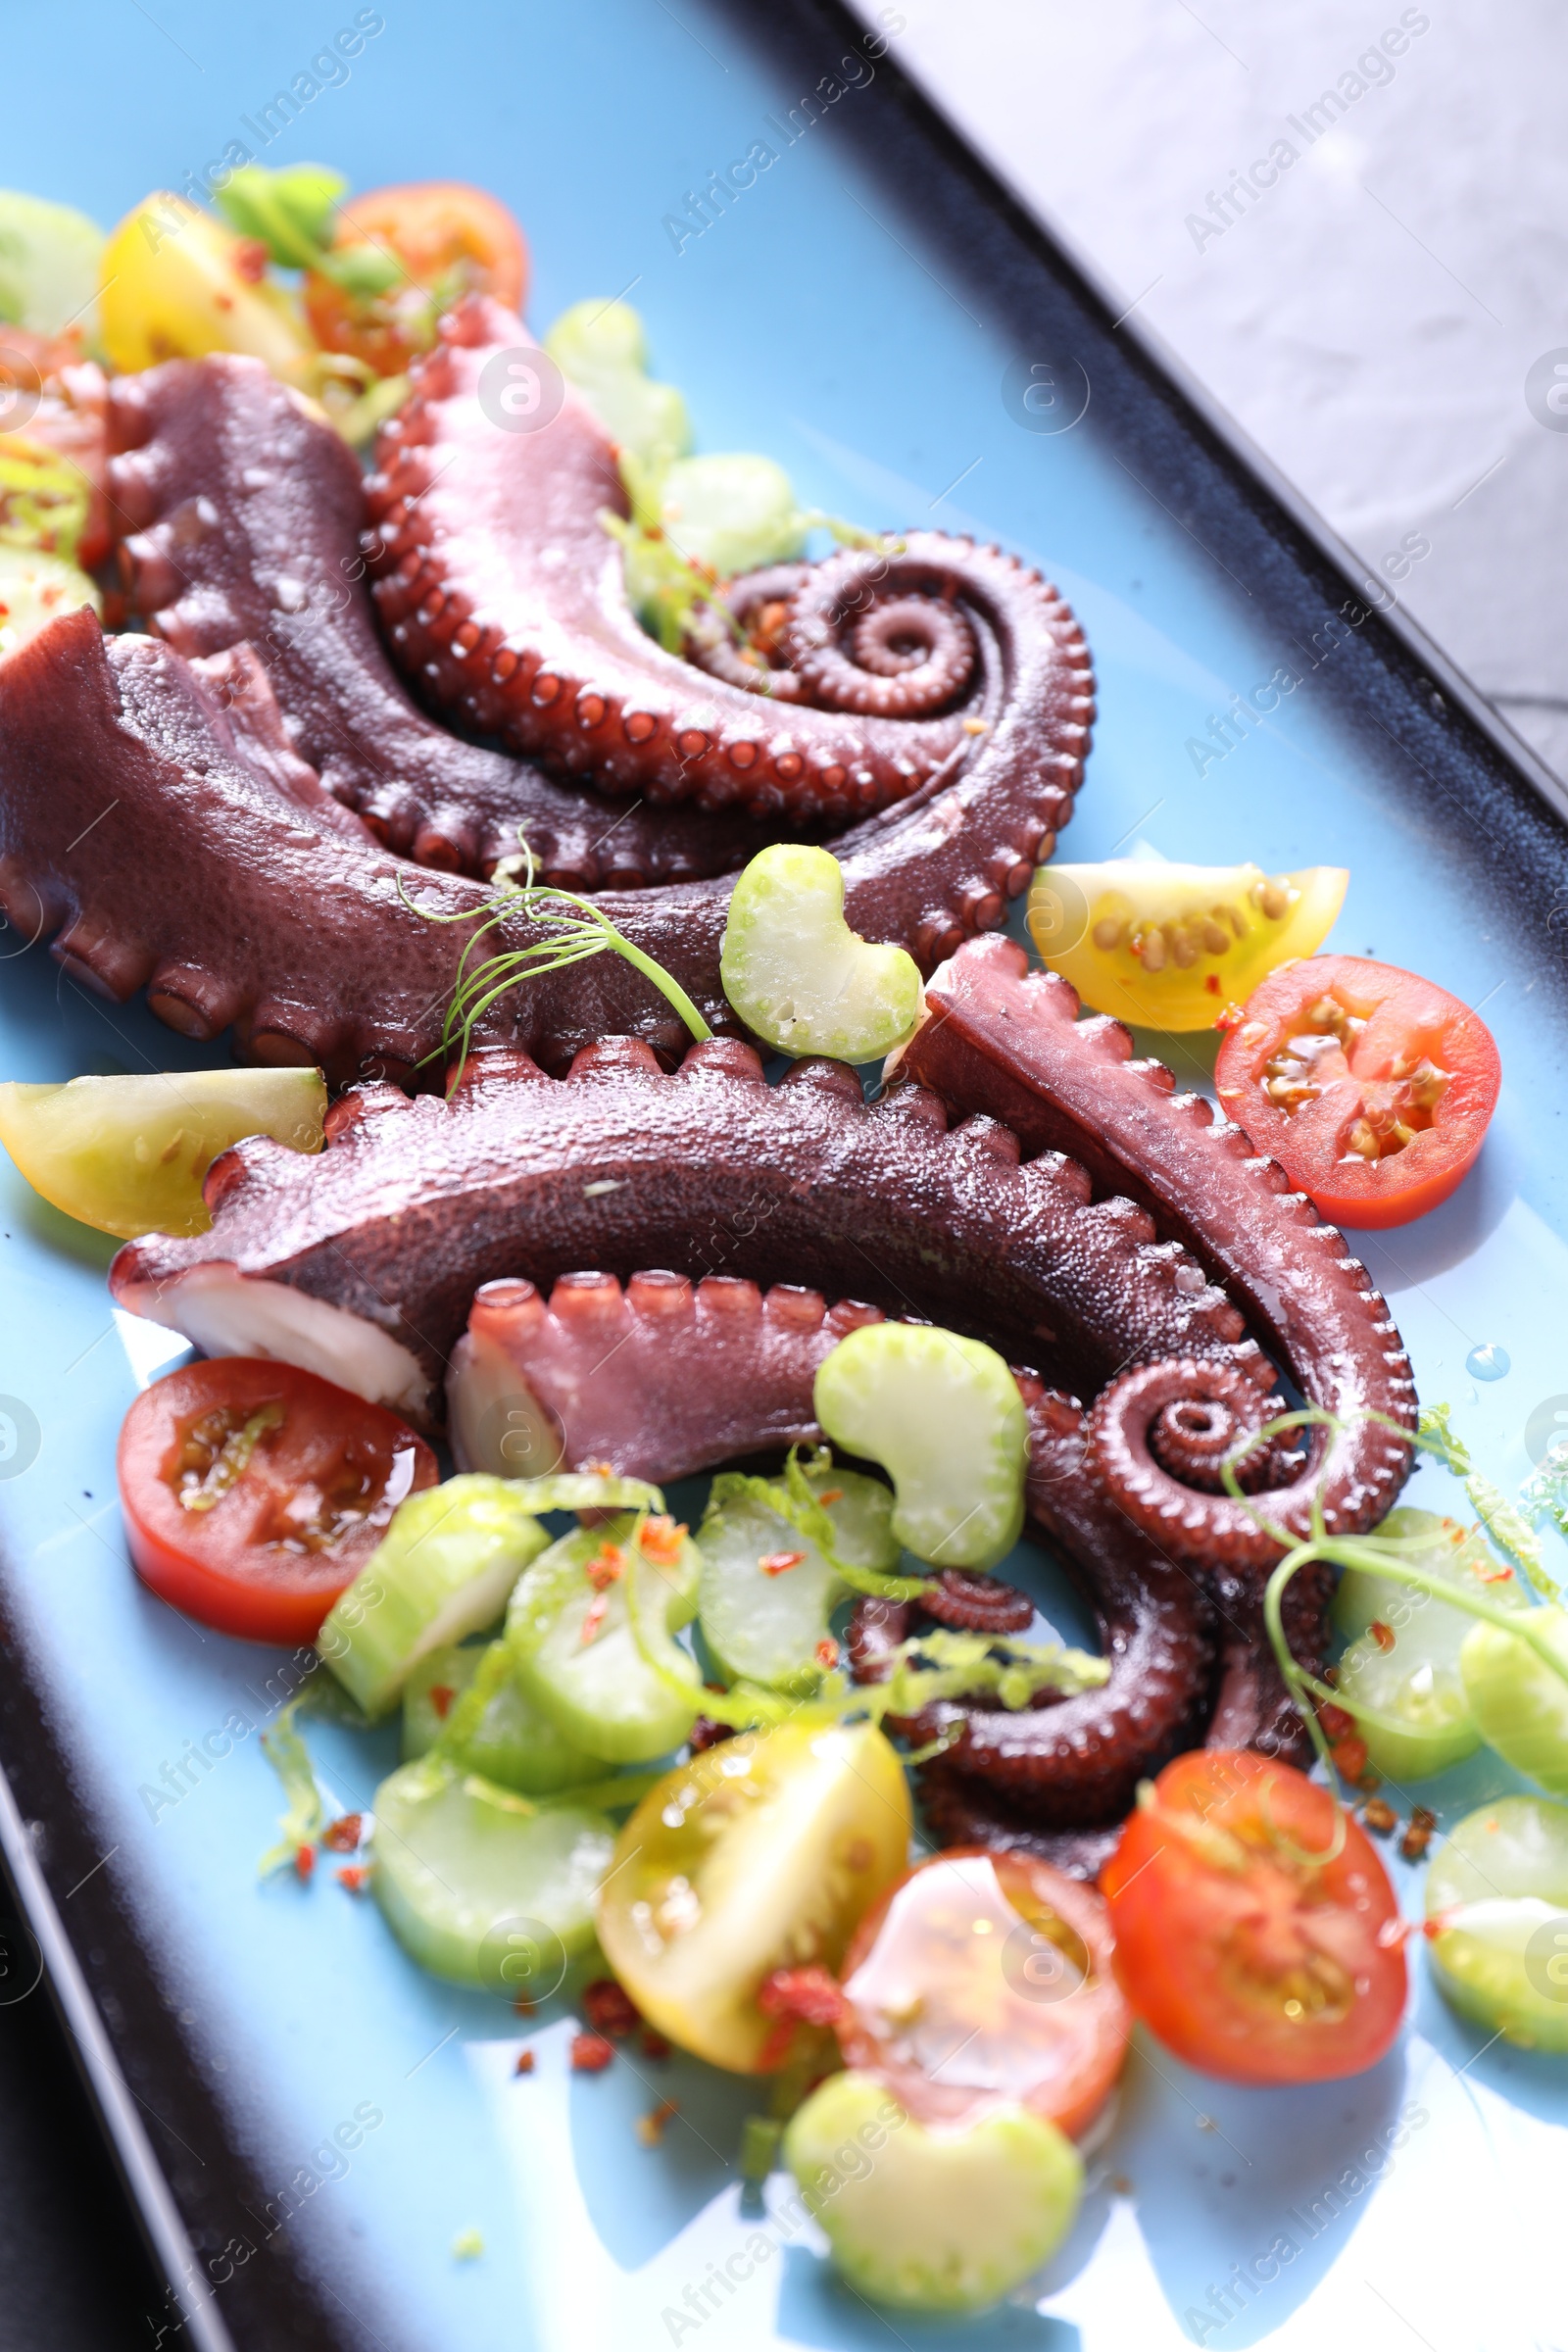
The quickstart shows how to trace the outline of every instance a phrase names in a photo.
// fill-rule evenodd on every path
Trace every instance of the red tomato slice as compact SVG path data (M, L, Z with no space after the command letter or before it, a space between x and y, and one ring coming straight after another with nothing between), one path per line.
M1105 2101L1122 2066L1132 2020L1112 1971L1112 1936L1106 1906L1097 1892L1033 1856L975 1848L953 1848L912 1868L860 1921L841 1976L849 2008L837 2028L846 2064L880 2075L909 2112L928 2122L955 2121L1000 2096L1019 2101L1071 2134L1082 2132Z
M489 292L510 311L520 312L528 280L528 253L520 227L509 210L487 192L461 182L421 182L385 187L352 199L338 214L335 249L368 244L389 249L409 271L409 283L377 298L356 299L318 272L306 273L302 298L311 328L323 348L357 355L381 375L399 375L433 338L432 291L447 305L464 292Z
M1300 959L1272 973L1248 1001L1243 1019L1226 1035L1215 1067L1220 1105L1329 1219L1340 1226L1374 1228L1405 1223L1447 1199L1475 1161L1498 1098L1501 1065L1494 1039L1478 1016L1449 993L1403 969L1360 958L1335 956Z
M192 1364L153 1384L127 1411L119 1442L118 1474L130 1552L139 1576L164 1599L204 1623L246 1639L296 1646L314 1640L329 1607L373 1550L403 1496L437 1484L439 1469L432 1449L393 1414L303 1370L273 1360L224 1358Z
M1382 1862L1359 1825L1336 1811L1330 1792L1296 1770L1245 1749L1189 1752L1166 1767L1130 1822L1102 1878L1115 1939L1115 1972L1135 2011L1175 2055L1201 2071L1244 2083L1282 2084L1337 2078L1364 2071L1384 2054L1397 2031L1406 1998L1406 1971L1397 1904Z

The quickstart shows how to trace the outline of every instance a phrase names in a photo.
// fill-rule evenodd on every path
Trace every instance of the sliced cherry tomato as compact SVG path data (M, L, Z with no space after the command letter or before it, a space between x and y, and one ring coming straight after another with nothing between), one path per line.
M1101 1878L1115 1938L1115 1972L1136 2013L1180 2059L1202 2071L1244 2083L1278 2084L1337 2078L1364 2071L1382 2056L1396 2033L1405 2002L1406 1971L1397 1904L1383 1865L1361 1827L1337 1809L1329 1792L1298 1771L1246 1749L1190 1752L1166 1767L1135 1812Z
M1244 1017L1226 1036L1215 1066L1220 1105L1334 1224L1365 1229L1402 1224L1442 1202L1456 1189L1480 1151L1500 1088L1500 1060L1491 1031L1463 1003L1436 985L1397 967L1348 956L1305 958L1272 974L1248 1001Z
M353 354L384 376L399 375L433 339L435 318L465 292L488 292L511 311L521 311L528 278L528 253L521 229L508 209L485 191L460 182L426 182L385 187L352 199L339 213L334 251L368 245L391 253L408 271L408 280L379 295L357 295L314 270L304 278L303 299L311 328L324 349Z
M303 1370L269 1359L227 1358L191 1364L153 1384L127 1411L119 1443L118 1473L131 1557L144 1582L171 1604L221 1632L295 1646L314 1640L328 1609L379 1543L393 1512L405 1496L437 1484L438 1466L432 1449L392 1413Z
M912 1868L863 1918L849 1948L842 1979L847 2003L836 2028L847 2066L881 2077L909 2114L928 2124L956 2123L998 2099L1019 2102L1070 2134L1081 2133L1102 2106L1120 2071L1133 2019L1112 1972L1113 1940L1107 1908L1099 1893L1031 1855L974 1848L953 1848Z
M1241 1004L1272 968L1317 950L1337 919L1348 879L1347 869L1321 866L1268 876L1255 864L1210 867L1146 859L1115 859L1094 864L1052 863L1037 870L1026 909L1031 933L1046 963L1070 981L1085 1004L1128 1022L1174 1033L1212 1028L1226 1006Z

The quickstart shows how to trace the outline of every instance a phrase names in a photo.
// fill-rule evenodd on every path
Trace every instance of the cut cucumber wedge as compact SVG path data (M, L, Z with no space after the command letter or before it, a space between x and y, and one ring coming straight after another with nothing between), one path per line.
M1426 1889L1428 1952L1436 1982L1453 2006L1476 2024L1520 2045L1568 2053L1568 1808L1531 1795L1498 1798L1463 1819L1432 1859Z
M1004 1358L982 1344L931 1326L885 1323L854 1330L825 1357L814 1379L814 1410L821 1427L838 1448L882 1464L895 1484L892 1534L917 1557L933 1565L986 1570L999 1565L1016 1542L1023 1525L1027 1420L1016 1383Z
M879 2080L853 2070L828 2079L795 2114L784 2138L784 2155L851 2287L873 2301L915 2312L975 2312L995 2304L1032 2276L1062 2243L1079 2211L1084 2165L1073 2143L1056 2126L1015 2103L999 2104L968 2125L930 2130L909 2116Z
M1460 1653L1460 1668L1467 1698L1483 1739L1514 1769L1555 1795L1568 1795L1568 1682L1520 1638L1489 1624L1476 1623L1465 1638ZM1555 1656L1568 1666L1568 1613L1556 1607L1528 1611L1531 1632L1543 1638Z
M412 1957L439 1976L505 1993L542 1998L557 1989L566 1963L591 1942L593 1902L613 1849L614 1831L603 1813L564 1801L540 1806L436 1756L403 1766L380 1785L374 1799L372 1888L389 1923Z
M662 1564L646 1551L635 1520L621 1517L597 1528L581 1529L552 1544L517 1584L508 1612L506 1633L520 1688L528 1700L551 1718L569 1740L608 1762L646 1762L665 1754L684 1740L699 1710L701 1678L695 1660L670 1638L695 1612L702 1562L696 1546L683 1537L674 1559Z
M478 1473L461 1475L401 1504L384 1540L327 1615L318 1641L318 1650L368 1716L385 1713L397 1699L412 1669L425 1655L489 1626L500 1617L518 1576L547 1546L551 1539L509 1481Z
M211 1220L202 1197L202 1182L215 1156L240 1139L262 1133L304 1152L320 1151L327 1093L319 1070L295 1067L77 1078L66 1084L0 1084L0 1140L28 1183L57 1208L98 1229L129 1239L155 1230L189 1236L209 1230Z
M729 1676L788 1689L819 1675L818 1645L828 1637L831 1612L849 1590L815 1544L781 1514L745 1492L719 1498L704 1521L698 1542L703 1563L698 1613L708 1646ZM884 1571L896 1570L902 1549L892 1532L893 1495L880 1482L857 1473L815 1468L805 1473L813 1493L835 1496L825 1507L834 1528L834 1550L850 1565Z
M867 943L850 928L844 917L844 879L838 861L825 850L802 844L778 844L763 851L745 868L732 894L721 951L720 980L729 1003L750 1028L777 1051L797 1055L821 1054L855 1063L878 1059L913 1032L922 1004L919 970L904 948Z
M426 1655L413 1669L404 1688L402 1748L404 1760L413 1761L438 1745L452 1762L511 1789L531 1795L549 1794L600 1778L603 1763L567 1740L551 1717L525 1696L515 1679L510 1647L500 1641L487 1645L447 1645Z

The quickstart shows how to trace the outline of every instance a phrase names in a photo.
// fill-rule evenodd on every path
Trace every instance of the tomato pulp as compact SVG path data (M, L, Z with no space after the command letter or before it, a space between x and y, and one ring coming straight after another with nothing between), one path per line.
M1071 2135L1081 2134L1104 2103L1123 2064L1132 2017L1112 1972L1113 1939L1106 1905L1096 1891L1031 1855L975 1848L953 1848L912 1868L861 1921L842 1970L847 2008L836 2026L846 2064L884 2080L908 2113L928 2123L957 2123L996 2100L1016 2100Z
M1245 1749L1190 1752L1166 1767L1134 1813L1101 1880L1115 1936L1115 1972L1134 2010L1174 2054L1200 2070L1247 2084L1281 2084L1337 2078L1361 2072L1383 2056L1399 2026L1407 1990L1402 1930L1387 1871L1362 1829L1305 1775Z
M1227 1035L1216 1062L1216 1087L1222 1107L1332 1223L1372 1229L1402 1224L1448 1199L1476 1159L1498 1097L1501 1063L1491 1033L1477 1015L1445 989L1396 967L1350 956L1307 957L1271 974L1248 1001L1244 1017Z
M191 1364L153 1384L128 1409L118 1445L118 1474L131 1558L144 1583L172 1605L218 1630L254 1640L293 1646L313 1641L329 1607L376 1547L397 1505L408 1494L436 1485L439 1470L432 1449L390 1412L303 1370L271 1360L225 1358Z

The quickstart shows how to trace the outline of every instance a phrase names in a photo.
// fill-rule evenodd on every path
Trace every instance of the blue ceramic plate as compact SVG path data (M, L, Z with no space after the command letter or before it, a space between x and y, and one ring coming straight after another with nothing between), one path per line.
M99 5L11 19L7 179L113 220L152 185L183 186L239 140L272 163L326 158L362 187L408 176L465 175L512 203L534 244L536 323L582 296L627 294L647 318L660 371L687 389L701 447L767 450L790 467L804 499L870 524L974 531L1039 561L1080 612L1097 662L1102 716L1070 850L1353 870L1334 946L1420 968L1484 1011L1503 1050L1505 1093L1479 1168L1446 1207L1363 1252L1396 1307L1426 1399L1447 1398L1478 1456L1511 1489L1568 1400L1568 1199L1561 1104L1568 1037L1555 923L1566 840L1524 769L1465 713L1466 694L1347 577L942 127L848 18L810 0L747 16L694 0L327 12L290 0L251 13L158 0L156 11ZM50 1211L5 1170L0 1388L15 1440L0 1466L6 1642L0 1751L14 1792L5 1844L172 2286L152 2339L477 2352L966 2345L1101 2352L1198 2344L1520 2346L1561 2335L1558 2207L1568 2070L1472 2034L1434 1995L1418 1956L1409 2027L1387 2061L1359 2081L1277 2096L1216 2086L1141 2044L1078 2228L1033 2298L964 2326L887 2321L833 2283L810 2227L741 2212L733 2160L745 2087L682 2060L571 2076L564 2015L533 2021L534 2075L515 2078L520 2023L500 2001L443 1986L408 1963L374 1911L331 1883L257 1882L279 1797L255 1733L297 1682L297 1664L192 1627L142 1591L127 1568L112 1467L118 1423L136 1389L173 1361L172 1336L109 1311L106 1242ZM109 1009L63 981L45 954L0 942L0 1071L27 1080L205 1062L135 1004ZM312 1735L332 1805L365 1806L391 1740ZM1505 1782L1484 1763L1417 1794L1451 1818ZM749 187L696 209L709 177L762 144L772 155ZM1219 722L1281 666L1301 681L1267 719ZM225 1725L229 1749L170 1801L163 1774ZM657 2152L638 2144L635 2119L665 2096L681 2110ZM1207 1072L1204 1040L1163 1046L1189 1082ZM1046 1562L1022 1570L1077 1632ZM329 56L340 23L366 35L351 65ZM1420 1498L1452 1503L1438 1474L1421 1474Z

